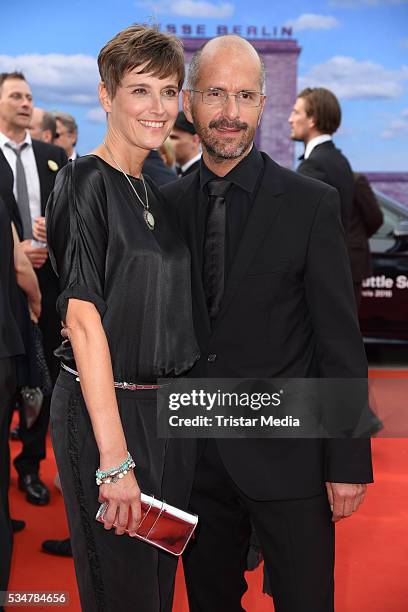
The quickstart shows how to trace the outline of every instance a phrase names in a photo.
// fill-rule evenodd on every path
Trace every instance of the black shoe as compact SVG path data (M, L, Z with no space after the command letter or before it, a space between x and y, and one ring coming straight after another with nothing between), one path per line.
M383 423L375 413L372 413L372 415L369 422L369 431L370 437L374 437L375 436L384 428L384 424Z
M11 519L11 521L12 529L13 533L17 533L21 531L25 528L26 524L24 520Z
M70 538L63 540L47 540L42 543L42 550L47 553L59 556L66 557L72 557L72 552Z
M16 441L20 440L20 437L19 426L17 426L11 430L10 433L10 438L12 441Z
M50 498L50 494L48 489L43 482L39 478L38 474L28 474L23 476L19 476L18 481L18 485L20 489L26 493L26 500L30 503L37 505L45 505L49 503Z

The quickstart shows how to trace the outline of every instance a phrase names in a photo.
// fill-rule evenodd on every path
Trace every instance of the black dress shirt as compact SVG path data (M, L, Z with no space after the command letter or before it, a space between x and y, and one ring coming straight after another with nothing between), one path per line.
M264 163L260 153L254 145L251 152L223 178L233 184L226 194L226 225L225 248L225 277L227 280L240 241L259 186L263 175ZM208 198L207 183L212 180L220 178L207 168L203 160L200 161L200 192L199 213L197 217L198 225L198 236L200 236L202 247L201 252L203 251L205 228L208 204Z

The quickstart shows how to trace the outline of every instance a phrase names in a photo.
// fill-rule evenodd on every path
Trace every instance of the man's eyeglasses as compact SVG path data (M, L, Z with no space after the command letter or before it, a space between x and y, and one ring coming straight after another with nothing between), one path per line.
M227 101L229 96L235 97L237 103L241 107L259 107L262 99L265 96L259 92L253 91L243 91L233 94L221 89L213 88L205 90L198 90L192 89L191 91L201 94L203 104L214 106L219 106L224 105Z

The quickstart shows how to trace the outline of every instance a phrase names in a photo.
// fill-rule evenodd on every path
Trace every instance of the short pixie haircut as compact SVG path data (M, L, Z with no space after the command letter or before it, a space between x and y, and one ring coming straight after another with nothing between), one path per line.
M314 117L316 128L323 133L332 134L336 132L340 125L341 121L341 107L335 95L329 90L325 88L306 88L298 94L297 98L303 98L305 102L305 110L308 117Z
M173 75L177 75L179 91L181 90L185 76L185 62L182 42L173 35L162 33L153 28L135 24L121 31L102 48L98 57L98 66L101 79L104 83L110 98L114 97L125 73L143 65L143 69L140 74L151 73L154 77L165 78Z

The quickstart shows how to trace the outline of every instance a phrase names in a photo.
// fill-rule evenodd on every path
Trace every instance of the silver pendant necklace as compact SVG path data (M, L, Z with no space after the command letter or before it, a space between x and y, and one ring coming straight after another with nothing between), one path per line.
M142 205L144 209L143 215L145 222L147 226L150 230L154 230L155 224L155 220L153 215L149 209L149 202L147 190L143 175L141 173L140 177L144 187L145 194L146 200L146 204L142 199L137 192L132 182L115 159L110 149L105 141L102 141L108 153L112 160L125 177L129 183L131 187L137 198Z

